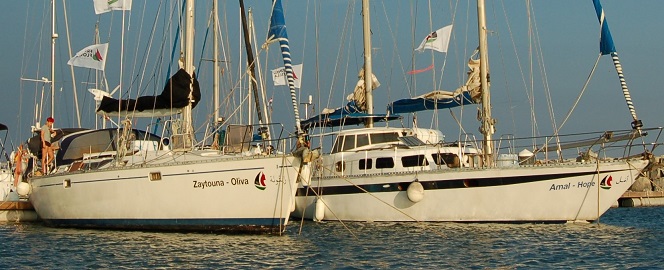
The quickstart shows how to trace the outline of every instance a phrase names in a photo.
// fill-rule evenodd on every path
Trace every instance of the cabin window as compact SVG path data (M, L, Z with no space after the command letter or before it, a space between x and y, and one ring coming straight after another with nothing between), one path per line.
M458 155L450 153L439 153L435 154L431 154L434 161L437 165L446 165L451 168L456 168L460 167L460 161Z
M370 144L369 142L369 138L367 134L359 134L358 136L357 134L356 145L358 147L360 147L365 146Z
M71 186L71 181L70 179L67 179L63 180L63 187L66 188L70 188Z
M424 155L414 155L412 156L406 156L401 158L402 163L403 167L411 167L424 166L428 166L429 164L427 160Z
M343 147L343 151L346 151L355 148L355 136L353 135L349 135L345 136Z
M359 169L362 170L372 169L372 159L360 159L359 162Z
M384 157L386 158L377 158L376 161L376 169L393 168L394 166L394 162L393 158L389 157Z
M97 161L93 161L85 164L83 167L84 170L91 170L98 169L114 161L111 159L104 159L106 160Z
M398 133L382 133L380 134L371 134L370 136L372 145L373 144L385 143L392 142L398 142Z
M334 145L332 153L336 153L341 151L342 144L344 137L345 136L338 136L336 140Z

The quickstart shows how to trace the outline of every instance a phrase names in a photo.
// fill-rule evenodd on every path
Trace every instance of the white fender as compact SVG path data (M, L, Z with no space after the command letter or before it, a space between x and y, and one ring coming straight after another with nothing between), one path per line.
M31 185L25 182L20 182L17 188L17 193L22 196L28 196L31 192Z
M305 164L302 164L302 165L299 176L299 181L301 181L302 185L306 186L310 185L310 181L312 176L311 167L309 163Z
M322 221L324 217L325 211L325 204L322 198L318 197L315 203L315 210L314 221Z
M422 200L424 196L424 189L421 183L417 181L410 183L407 189L407 195L409 200L415 203L416 203Z

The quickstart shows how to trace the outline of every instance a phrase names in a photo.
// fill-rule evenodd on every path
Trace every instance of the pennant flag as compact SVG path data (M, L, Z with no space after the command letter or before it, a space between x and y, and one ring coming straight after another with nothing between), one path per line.
M286 71L284 66L279 68L275 69L272 70L272 75L273 81L275 86L287 85ZM301 76L302 72L303 64L299 64L297 65L293 65L293 72L294 84L295 88L301 88Z
M433 69L434 68L434 64L431 65L425 68L421 69L412 70L407 72L407 74L412 75L428 71Z
M99 70L104 70L106 58L108 43L102 44L95 44L87 47L76 53L77 54L66 63L73 66L91 68Z
M452 25L448 25L426 36L420 45L416 50L421 52L425 49L430 49L435 50L439 52L447 52L448 47L453 26Z
M273 13L271 17L269 31L268 30L267 42L270 43L277 41L283 41L288 42L288 38L283 11L280 0L275 0L273 3Z
M609 29L608 22L606 21L603 9L599 0L593 0L593 2L599 22L601 27L600 42L600 51L602 55L606 55L616 51L612 36Z
M290 95L294 113L297 132L298 134L302 134L302 129L301 129L298 105L297 96L295 89L295 77L292 62L288 38L282 4L281 5L281 0L273 0L273 4L269 30L266 43L269 44L274 41L278 40L282 54L284 66L285 74L288 82Z
M132 0L93 0L94 2L94 6L95 12L96 14L100 14L108 12L114 10L131 10Z

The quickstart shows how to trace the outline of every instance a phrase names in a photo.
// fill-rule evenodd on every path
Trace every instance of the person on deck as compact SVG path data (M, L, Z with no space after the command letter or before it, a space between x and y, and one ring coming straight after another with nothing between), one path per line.
M21 182L22 178L24 172L27 167L27 153L25 149L24 151L23 144L21 144L18 148L16 153L15 154L13 162L15 168L14 169L14 188L18 187L19 182Z
M55 120L51 117L48 117L46 123L41 128L42 153L42 172L44 175L47 174L49 165L54 159L54 150L51 144L51 139L55 134L52 128Z

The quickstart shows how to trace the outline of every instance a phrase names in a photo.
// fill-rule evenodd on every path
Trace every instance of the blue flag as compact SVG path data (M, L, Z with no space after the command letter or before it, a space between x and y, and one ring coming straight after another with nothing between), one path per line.
M281 4L281 0L275 0L273 6L274 6L273 11L271 18L269 31L268 34L268 40L277 39L288 39L286 28L284 15L283 8Z
M598 18L601 27L600 46L600 51L602 55L610 54L616 51L614 43L610 32L608 23L605 18L603 9L599 0L593 0L593 2Z
M289 88L295 117L296 126L298 134L302 133L300 122L297 98L297 94L295 90L295 78L292 63L288 38L286 28L284 15L281 0L273 0L273 9L270 21L270 26L267 39L267 44L277 40L279 41L281 51L284 64L284 67Z

